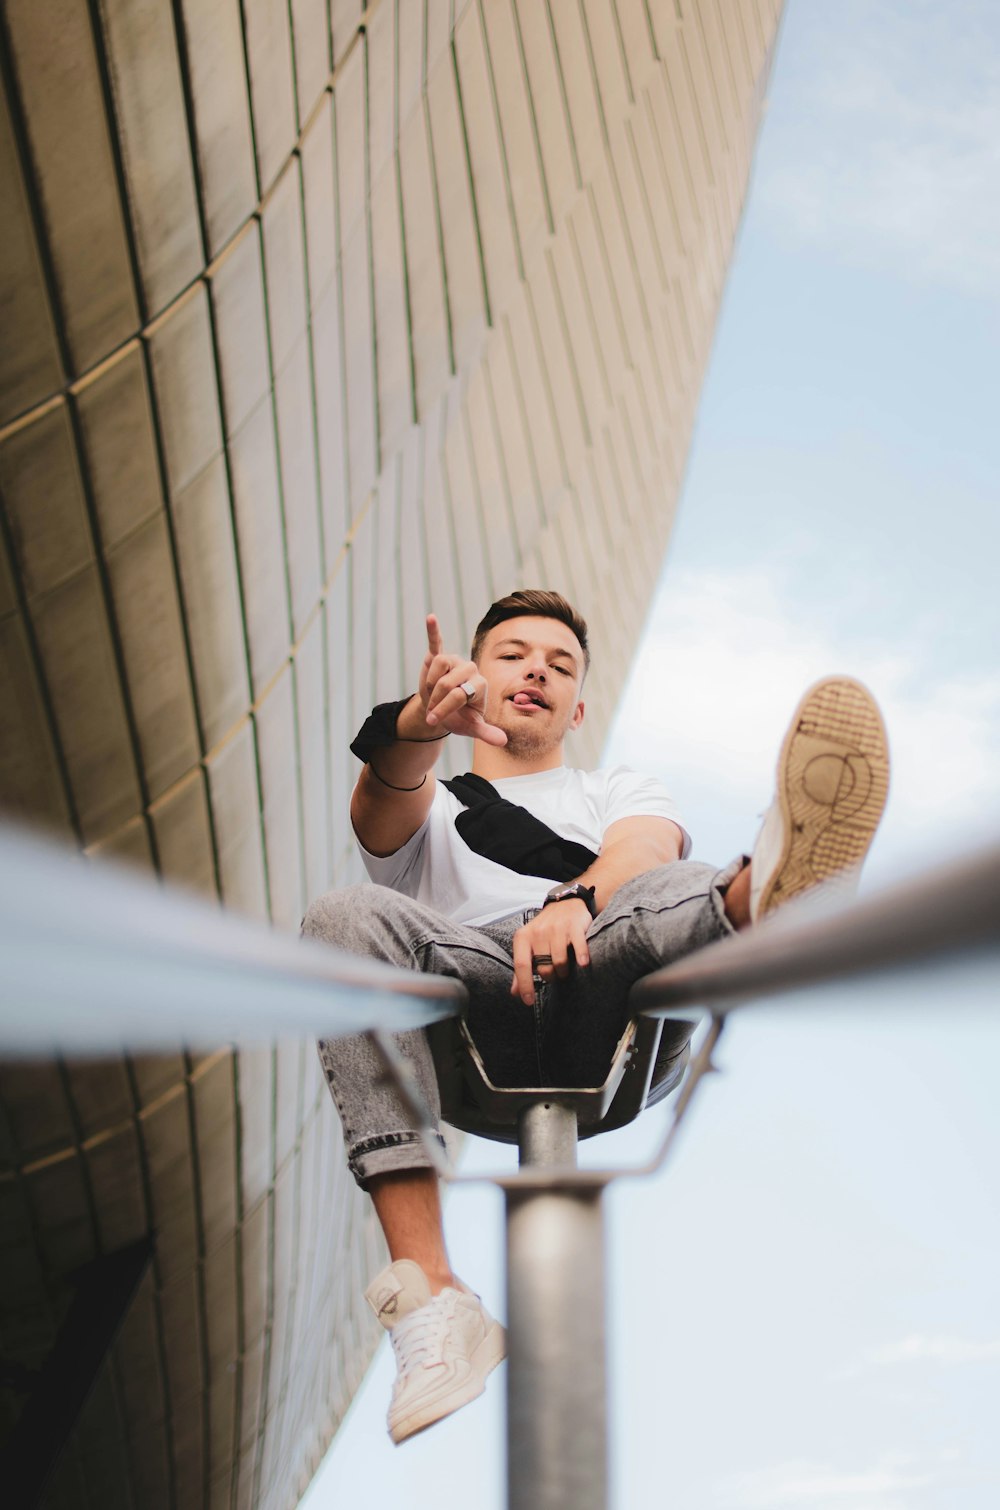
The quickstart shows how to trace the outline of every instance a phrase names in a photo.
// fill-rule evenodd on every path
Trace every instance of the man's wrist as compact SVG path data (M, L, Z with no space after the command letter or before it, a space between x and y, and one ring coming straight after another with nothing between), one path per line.
M582 901L586 907L592 919L597 917L597 908L595 896L595 887L589 887L581 882L561 883L549 890L543 903L543 909L556 903L576 899Z
M432 743L447 738L450 731L441 729L440 725L432 726L427 724L424 717L425 709L419 693L416 693L406 702L397 715L395 734L396 740L403 743Z
M420 700L420 692L397 702L381 702L369 715L350 744L350 752L367 766L377 750L381 750L383 758L391 758L393 750L402 756L402 745L411 747L415 744L439 744L448 732L430 728L423 721L423 705Z

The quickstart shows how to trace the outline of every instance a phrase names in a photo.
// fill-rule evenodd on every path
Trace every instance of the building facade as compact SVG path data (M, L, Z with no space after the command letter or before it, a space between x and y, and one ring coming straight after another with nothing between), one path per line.
M0 128L0 646L0 804L94 856L126 861L284 929L296 928L309 896L357 877L346 808L355 768L347 743L372 704L414 688L430 609L459 647L490 600L518 585L562 589L591 621L595 656L576 762L596 762L663 561L726 271L739 224L781 0L376 0L51 0L4 0ZM292 1506L317 1467L375 1347L360 1293L380 1251L366 1205L342 1169L337 1122L309 1043L264 1049L0 1067L3 1124L0 1432L10 1432L68 1311L78 1268L152 1232L156 1252L47 1492L47 1506Z

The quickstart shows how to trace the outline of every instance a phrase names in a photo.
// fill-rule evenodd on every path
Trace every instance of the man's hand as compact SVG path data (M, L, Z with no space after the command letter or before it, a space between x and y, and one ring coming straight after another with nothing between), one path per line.
M578 967L589 967L590 957L587 942L587 931L591 921L590 913L585 903L577 896L547 905L528 923L516 931L513 937L514 976L510 994L521 997L526 1005L533 1005L535 998L533 975L537 973L544 981L555 975L564 980L571 972L570 951Z
M493 746L507 745L507 735L485 719L486 682L472 661L445 652L438 619L432 613L426 620L428 647L419 678L419 695L423 706L425 722L431 727L438 726L451 732L478 739ZM471 699L462 684L468 684L475 688Z

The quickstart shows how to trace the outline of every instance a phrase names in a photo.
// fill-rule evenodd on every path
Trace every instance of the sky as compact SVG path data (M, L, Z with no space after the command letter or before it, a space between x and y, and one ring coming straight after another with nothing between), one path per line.
M884 707L894 757L890 800L862 882L872 892L1000 837L1000 590L1000 258L1000 11L993 3L789 0L783 24L746 214L728 283L669 557L604 756L661 775L679 801L700 858L721 862L750 844L770 794L776 748L802 689L819 674L845 670L866 680ZM612 1504L622 1510L994 1510L1000 1500L1000 1097L996 981L892 990L862 986L733 1018L673 1160L653 1181L621 1180L608 1198ZM499 1510L504 1503L502 1370L481 1400L397 1450L384 1433L393 1362L384 1345L304 1503L307 1509ZM489 1185L451 1193L447 1219L453 1266L502 1314L502 1204ZM584 1151L602 1163L637 1164L663 1130L663 1108ZM463 1172L502 1168L507 1150L469 1141Z

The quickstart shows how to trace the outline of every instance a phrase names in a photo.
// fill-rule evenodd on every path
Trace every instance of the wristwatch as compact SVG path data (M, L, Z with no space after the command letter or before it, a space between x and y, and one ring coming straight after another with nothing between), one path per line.
M597 918L597 909L595 899L595 888L586 886L578 882L562 883L549 890L543 904L543 908L553 903L567 899L578 898L584 902L592 918Z

